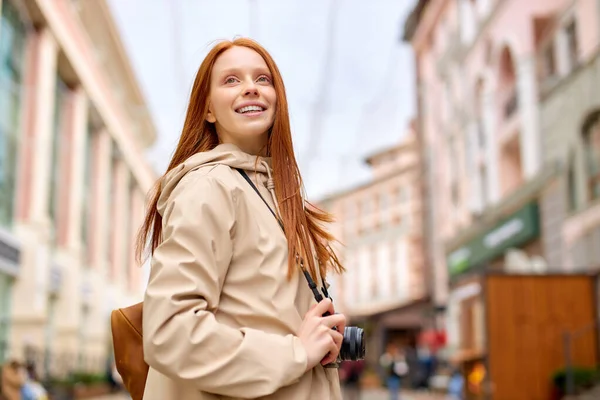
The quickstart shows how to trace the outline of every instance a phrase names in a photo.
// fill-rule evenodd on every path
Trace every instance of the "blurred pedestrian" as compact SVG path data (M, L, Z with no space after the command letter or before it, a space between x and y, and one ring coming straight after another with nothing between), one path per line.
M48 400L48 395L46 390L41 383L37 371L35 364L33 362L29 362L25 368L26 376L25 381L22 387L21 394L21 400Z
M416 387L418 389L423 389L429 392L430 386L430 381L435 372L436 366L436 359L433 353L429 347L426 343L420 343L417 349L417 353L419 368L419 372Z
M458 367L453 367L451 373L447 392L449 396L449 400L463 400L464 380L463 374Z
M360 400L361 387L360 382L364 369L364 360L359 360L357 361L342 361L340 368L340 380L343 386L344 400Z
M1 388L3 397L7 400L23 400L21 393L24 384L26 380L26 372L22 364L15 359L9 361L2 367Z
M115 393L121 391L123 388L123 381L121 375L118 373L114 359L115 358L109 357L106 362L105 376L112 392Z
M409 370L404 353L399 347L394 344L388 344L386 351L380 358L380 364L386 374L386 382L390 397L390 400L400 400L400 391L403 378L407 376L409 372Z

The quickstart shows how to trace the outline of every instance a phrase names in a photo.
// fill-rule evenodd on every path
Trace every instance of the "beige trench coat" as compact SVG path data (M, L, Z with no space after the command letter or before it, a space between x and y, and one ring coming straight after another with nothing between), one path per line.
M291 281L287 280L288 249L286 239L276 220L260 198L234 168L243 168L257 185L264 198L274 210L273 193L267 189L271 161L246 154L232 144L223 144L211 151L194 155L182 165L170 172L165 181L158 207L163 219L163 240L153 255L149 283L144 298L143 321L145 358L150 368L143 400L289 399L298 400L341 400L338 369L324 368L320 365L306 372L307 355L296 334L306 313L315 300L302 274L295 274Z

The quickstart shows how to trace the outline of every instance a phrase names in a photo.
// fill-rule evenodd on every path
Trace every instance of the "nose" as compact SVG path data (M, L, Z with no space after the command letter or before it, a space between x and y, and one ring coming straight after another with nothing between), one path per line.
M254 82L252 81L250 81L246 86L244 91L244 95L249 96L258 96L258 90Z

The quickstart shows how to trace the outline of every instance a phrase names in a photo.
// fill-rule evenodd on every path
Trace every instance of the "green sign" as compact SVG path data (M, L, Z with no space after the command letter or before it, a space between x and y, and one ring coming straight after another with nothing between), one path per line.
M539 236L540 232L540 228L538 207L536 203L530 203L511 216L505 219L483 235L473 240L469 243L454 251L447 257L447 261L450 277L454 276L481 264L494 259L502 255L509 248L520 246L532 239Z

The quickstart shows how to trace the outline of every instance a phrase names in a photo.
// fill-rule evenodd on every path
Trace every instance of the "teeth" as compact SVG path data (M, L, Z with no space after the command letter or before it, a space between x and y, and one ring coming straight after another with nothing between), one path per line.
M236 111L239 113L245 113L251 111L263 111L263 108L259 106L251 105L253 106L248 106L241 108Z

